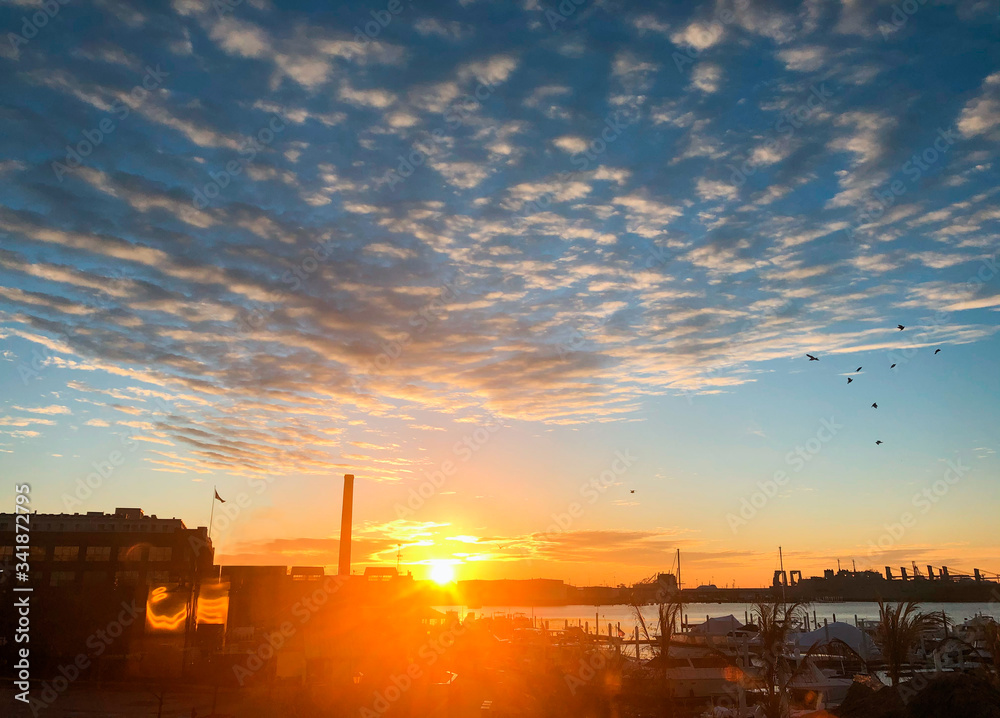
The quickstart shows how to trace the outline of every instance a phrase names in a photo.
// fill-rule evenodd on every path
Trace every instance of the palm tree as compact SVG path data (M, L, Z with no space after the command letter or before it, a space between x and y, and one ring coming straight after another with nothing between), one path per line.
M680 623L682 614L682 605L679 594L671 598L666 591L661 589L656 594L659 625L659 635L656 640L657 653L663 668L663 682L662 689L666 699L664 703L665 715L673 715L673 697L668 678L670 642L672 636L676 631ZM633 593L630 603L647 642L652 643L647 624L641 612L641 605ZM651 583L656 579L648 579L644 583Z
M784 655L784 648L792 628L796 612L804 606L801 602L787 603L758 602L754 605L753 612L759 631L759 637L761 642L763 669L761 676L765 695L762 707L767 718L781 718L787 714L789 685L794 675L794 670Z
M887 670L893 687L898 685L902 667L908 661L911 648L919 642L923 633L936 627L941 624L942 619L940 614L919 612L919 604L913 600L894 605L886 604L879 600L879 620L874 637L875 642L878 646L887 665Z

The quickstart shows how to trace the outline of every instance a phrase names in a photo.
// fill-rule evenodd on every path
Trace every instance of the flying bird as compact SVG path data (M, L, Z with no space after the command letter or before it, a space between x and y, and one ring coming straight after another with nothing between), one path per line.
M904 330L905 329L904 325L898 324L897 327L900 331Z
M853 379L850 377L848 377L847 382L848 384L852 383Z
M809 361L819 361L818 357L816 357L810 354L806 354L807 358L808 356Z
M879 440L875 441L876 445L881 445L883 442Z
M877 403L873 403L871 406L876 409L878 408L878 407Z
M856 371L856 372L860 372L862 369L863 368L859 366Z
M939 348L940 349L936 349L934 353L936 355L938 353L940 353L941 349Z
M630 490L630 493L633 494L635 493L635 490Z
M892 369L896 367L896 364L895 363L890 366L890 369Z

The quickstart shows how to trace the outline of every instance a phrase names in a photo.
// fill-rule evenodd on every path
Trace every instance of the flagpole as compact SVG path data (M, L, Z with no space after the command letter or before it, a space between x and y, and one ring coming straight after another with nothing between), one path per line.
M213 485L213 492L212 507L210 516L210 520L208 530L208 538L211 539L212 527L213 522L214 518L214 505L216 501L215 497L217 494L217 487Z

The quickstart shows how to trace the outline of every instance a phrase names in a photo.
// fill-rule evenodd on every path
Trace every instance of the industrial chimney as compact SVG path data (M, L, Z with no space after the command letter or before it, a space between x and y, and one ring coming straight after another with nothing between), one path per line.
M344 474L343 500L338 575L351 575L351 533L353 506L353 492L354 474Z

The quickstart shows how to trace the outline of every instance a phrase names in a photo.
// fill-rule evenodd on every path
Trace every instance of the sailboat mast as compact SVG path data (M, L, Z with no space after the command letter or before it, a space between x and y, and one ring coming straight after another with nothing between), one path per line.
M783 565L783 559L782 548L783 547L779 546L779 562L781 574L782 599L782 603L785 604L785 589L786 579L784 570Z
M679 618L680 628L680 632L684 633L684 619L682 595L681 568L680 548L676 549L677 569L677 585L678 591L677 598Z

